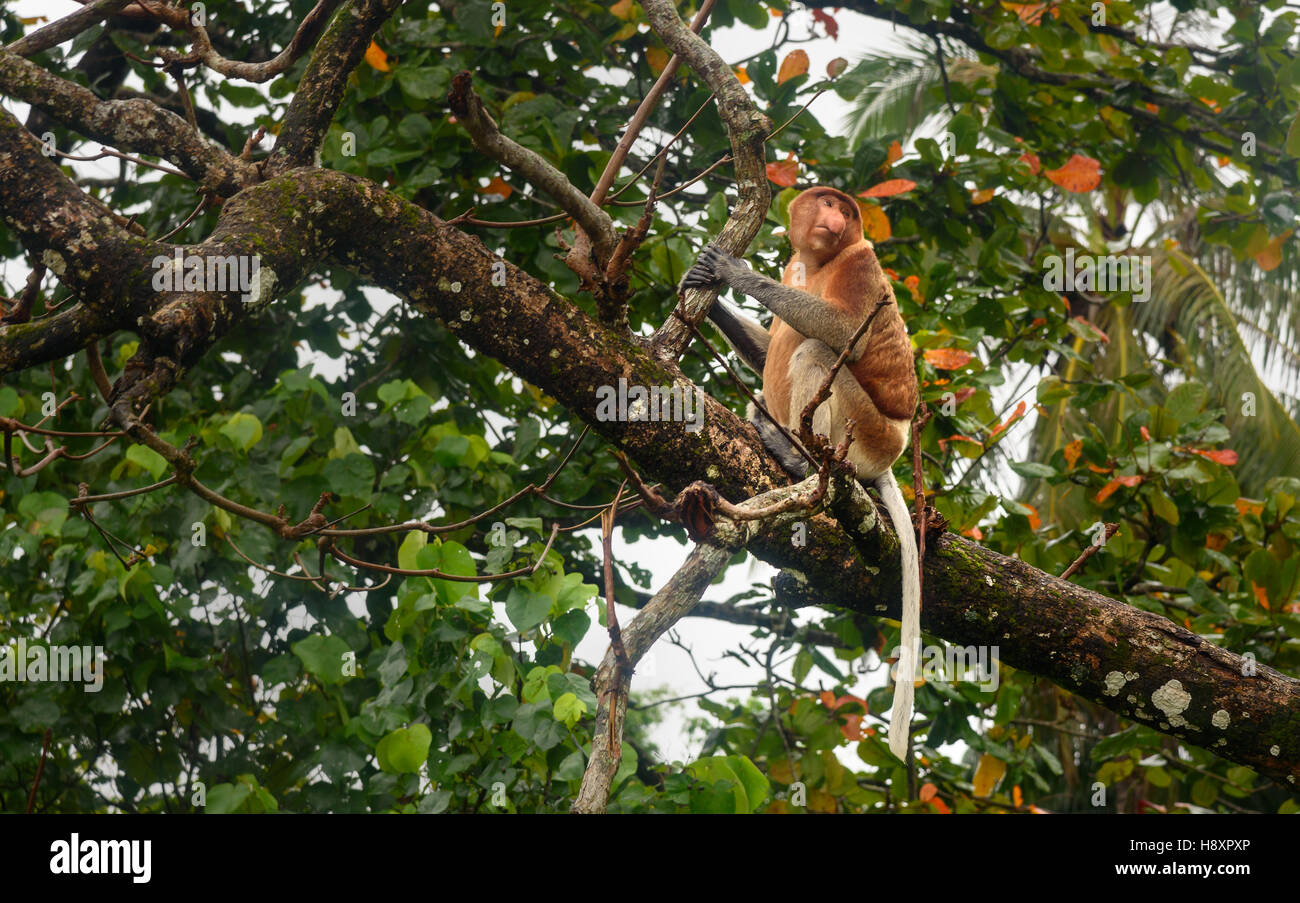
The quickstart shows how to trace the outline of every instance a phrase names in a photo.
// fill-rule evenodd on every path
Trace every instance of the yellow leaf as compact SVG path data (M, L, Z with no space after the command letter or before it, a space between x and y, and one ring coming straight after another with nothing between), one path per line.
M1082 439L1076 439L1067 444L1064 449L1064 456L1067 463L1067 469L1073 469L1082 452Z
M807 73L810 65L809 58L806 52L801 49L796 49L786 56L779 67L777 84L781 84L788 80Z
M980 190L972 190L972 204L977 205L986 203L992 199L995 192L994 187Z
M1254 257L1260 268L1266 272L1272 271L1280 265L1282 257L1281 248L1283 242L1291 236L1293 230L1289 230L1271 240L1265 248Z
M880 206L859 200L859 206L862 216L865 232L868 239L874 242L886 241L892 234L892 229L889 219Z
M364 61L377 71L388 72L391 68L388 62L387 54L372 40L364 55Z
M670 57L666 50L658 47L651 47L646 50L646 58L651 70L657 74L663 72L669 61Z

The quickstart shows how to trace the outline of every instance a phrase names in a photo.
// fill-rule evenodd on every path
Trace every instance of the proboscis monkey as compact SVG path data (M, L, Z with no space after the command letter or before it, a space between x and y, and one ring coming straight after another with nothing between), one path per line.
M789 237L794 253L779 283L752 271L745 262L708 245L680 283L683 289L727 286L757 299L776 315L768 331L716 299L708 315L743 361L763 377L763 398L774 419L796 434L801 415L858 329L881 301L886 301L835 377L830 397L813 414L813 429L838 444L846 439L846 420L855 422L848 457L860 479L876 485L900 541L903 598L901 639L888 745L900 759L906 752L913 697L913 673L919 654L920 582L916 543L911 518L891 468L906 446L919 394L910 340L890 284L866 238L855 199L830 187L814 187L799 194L789 205ZM748 415L771 453L796 477L804 477L808 466L781 432L751 407Z

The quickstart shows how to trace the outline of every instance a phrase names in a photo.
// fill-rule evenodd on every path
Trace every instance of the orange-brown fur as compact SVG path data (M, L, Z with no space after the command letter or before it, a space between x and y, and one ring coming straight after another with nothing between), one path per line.
M800 288L861 321L885 298L891 302L877 313L864 337L856 347L866 349L861 357L844 365L862 391L853 391L853 384L837 378L830 402L830 438L837 443L845 437L844 422L850 418L856 422L849 458L863 478L880 474L896 460L906 446L909 426L918 401L918 390L910 341L889 282L865 236L855 200L830 188L820 187L803 192L790 204L790 240L795 252L783 274L783 284ZM790 360L807 338L777 317L770 326L771 341L763 373L764 398L772 414L787 428L797 429L801 411L791 410ZM832 232L814 237L813 230L822 221ZM805 285L797 285L795 279L802 263ZM842 226L838 240L831 240L837 226ZM831 209L824 205L827 197L835 203Z

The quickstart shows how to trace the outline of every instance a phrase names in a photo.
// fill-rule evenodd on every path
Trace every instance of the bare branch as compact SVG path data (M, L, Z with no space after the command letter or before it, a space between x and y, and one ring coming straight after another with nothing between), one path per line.
M603 268L612 253L614 229L612 218L580 191L560 172L537 153L526 148L502 134L471 87L472 75L463 70L454 77L448 101L459 122L463 124L479 150L516 172L530 184L554 198L590 238L598 264Z
M134 0L95 0L79 10L26 35L5 48L7 52L26 57L64 42L73 38L132 2Z

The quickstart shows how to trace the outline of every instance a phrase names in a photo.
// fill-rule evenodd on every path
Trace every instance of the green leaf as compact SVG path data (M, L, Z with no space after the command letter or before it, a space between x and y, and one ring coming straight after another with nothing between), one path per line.
M69 511L67 499L56 493L43 491L29 493L20 497L17 507L19 512L31 521L30 529L40 535L56 536L67 518Z
M506 601L506 614L510 621L521 632L533 629L542 623L549 613L552 603L552 598L532 592L517 585L511 589Z
M328 685L343 682L343 665L346 655L351 651L346 643L337 636L312 635L293 644L292 650L302 663L305 670Z
M140 467L151 475L155 480L159 480L168 469L169 465L161 455L146 446L132 445L127 450L125 458Z
M567 612L553 622L552 629L555 636L571 647L575 647L586 634L591 624L591 619L584 611L576 609Z
M220 434L230 439L234 445L242 451L246 452L259 442L263 434L263 426L259 418L252 414L241 412L236 412L230 416L228 420L219 430Z
M204 811L208 814L229 814L238 811L244 802L252 792L250 787L241 782L236 784L222 783L213 786L206 792L206 805Z
M1285 151L1288 155L1293 157L1300 156L1300 114L1298 114L1291 124L1286 135L1284 147Z
M389 774L416 773L427 758L432 739L431 731L427 725L419 723L406 727L393 730L380 740L376 747L376 753L381 770Z
M359 454L349 454L342 457L328 460L323 469L323 476L332 490L343 496L366 499L370 497L376 474L373 462L366 456Z
M573 692L566 692L554 701L553 716L557 721L564 723L569 728L573 728L587 710L586 706Z

